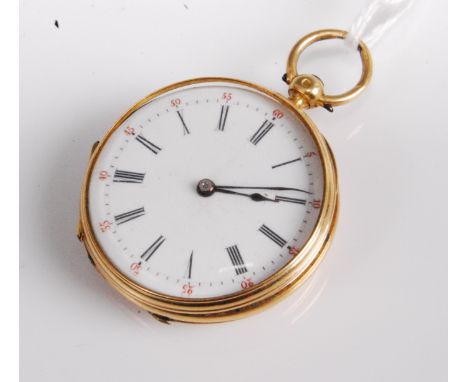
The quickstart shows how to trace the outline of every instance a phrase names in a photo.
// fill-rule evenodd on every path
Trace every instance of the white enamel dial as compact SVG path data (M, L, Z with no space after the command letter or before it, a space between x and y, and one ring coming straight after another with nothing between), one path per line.
M119 271L141 286L164 295L191 298L207 298L229 295L258 284L279 270L295 256L313 232L320 212L324 186L321 158L311 134L295 114L277 100L250 87L224 82L207 82L179 88L159 96L138 109L112 133L100 152L91 174L88 195L89 216L95 236L104 253Z

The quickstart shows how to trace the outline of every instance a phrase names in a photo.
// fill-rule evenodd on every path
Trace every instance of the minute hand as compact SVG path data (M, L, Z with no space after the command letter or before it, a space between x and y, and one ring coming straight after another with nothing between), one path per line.
M294 191L303 193L308 194L312 194L312 193L302 189L287 187L278 187L248 186L232 186L216 185L215 189L256 189L263 190L284 191Z

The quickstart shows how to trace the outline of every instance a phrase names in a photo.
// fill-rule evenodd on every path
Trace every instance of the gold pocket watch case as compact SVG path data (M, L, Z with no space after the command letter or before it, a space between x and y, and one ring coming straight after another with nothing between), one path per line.
M340 96L325 96L322 82L315 76L297 74L297 61L300 54L310 44L325 39L346 37L345 31L325 30L307 35L296 44L289 57L285 79L289 86L289 98L249 82L227 78L200 78L176 83L150 94L128 110L93 149L82 188L78 234L97 270L121 294L159 319L196 323L222 322L244 317L253 312L262 310L294 290L314 271L329 246L335 230L338 213L338 189L337 172L333 155L325 139L304 110L313 106L331 107L350 101L364 89L371 77L370 53L362 42L359 47L363 65L361 80L352 90Z

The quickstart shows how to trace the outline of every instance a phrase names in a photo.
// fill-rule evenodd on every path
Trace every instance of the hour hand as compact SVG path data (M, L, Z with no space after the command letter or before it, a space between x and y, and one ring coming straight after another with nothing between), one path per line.
M280 201L276 199L272 199L260 194L261 193L252 193L250 194L246 193L242 193L234 191L228 189L224 189L218 186L216 186L214 191L217 192L235 195L239 195L249 197L251 200L256 201L267 201L276 202Z
M234 195L244 196L249 198L254 201L265 201L278 202L278 200L270 198L259 193L244 193L225 188L218 186L212 181L208 179L202 179L197 186L197 192L202 196L206 197L210 196L214 193L217 192Z

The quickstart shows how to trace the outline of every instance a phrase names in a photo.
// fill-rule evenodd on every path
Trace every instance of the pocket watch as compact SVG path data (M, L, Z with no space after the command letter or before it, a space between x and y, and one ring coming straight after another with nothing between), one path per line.
M353 89L339 96L325 95L322 81L314 75L300 75L297 71L297 60L305 48L320 40L346 37L347 32L339 30L320 30L305 36L295 44L289 55L286 73L283 78L289 86L288 97L249 82L227 78L197 78L170 85L145 97L126 112L93 148L81 195L78 237L83 243L95 268L121 294L162 321L205 323L233 320L264 309L297 288L315 269L329 246L335 229L338 212L338 186L335 162L329 144L303 110L321 105L329 110L353 99L366 87L371 77L372 64L369 50L362 41L358 48L363 65L361 78Z

